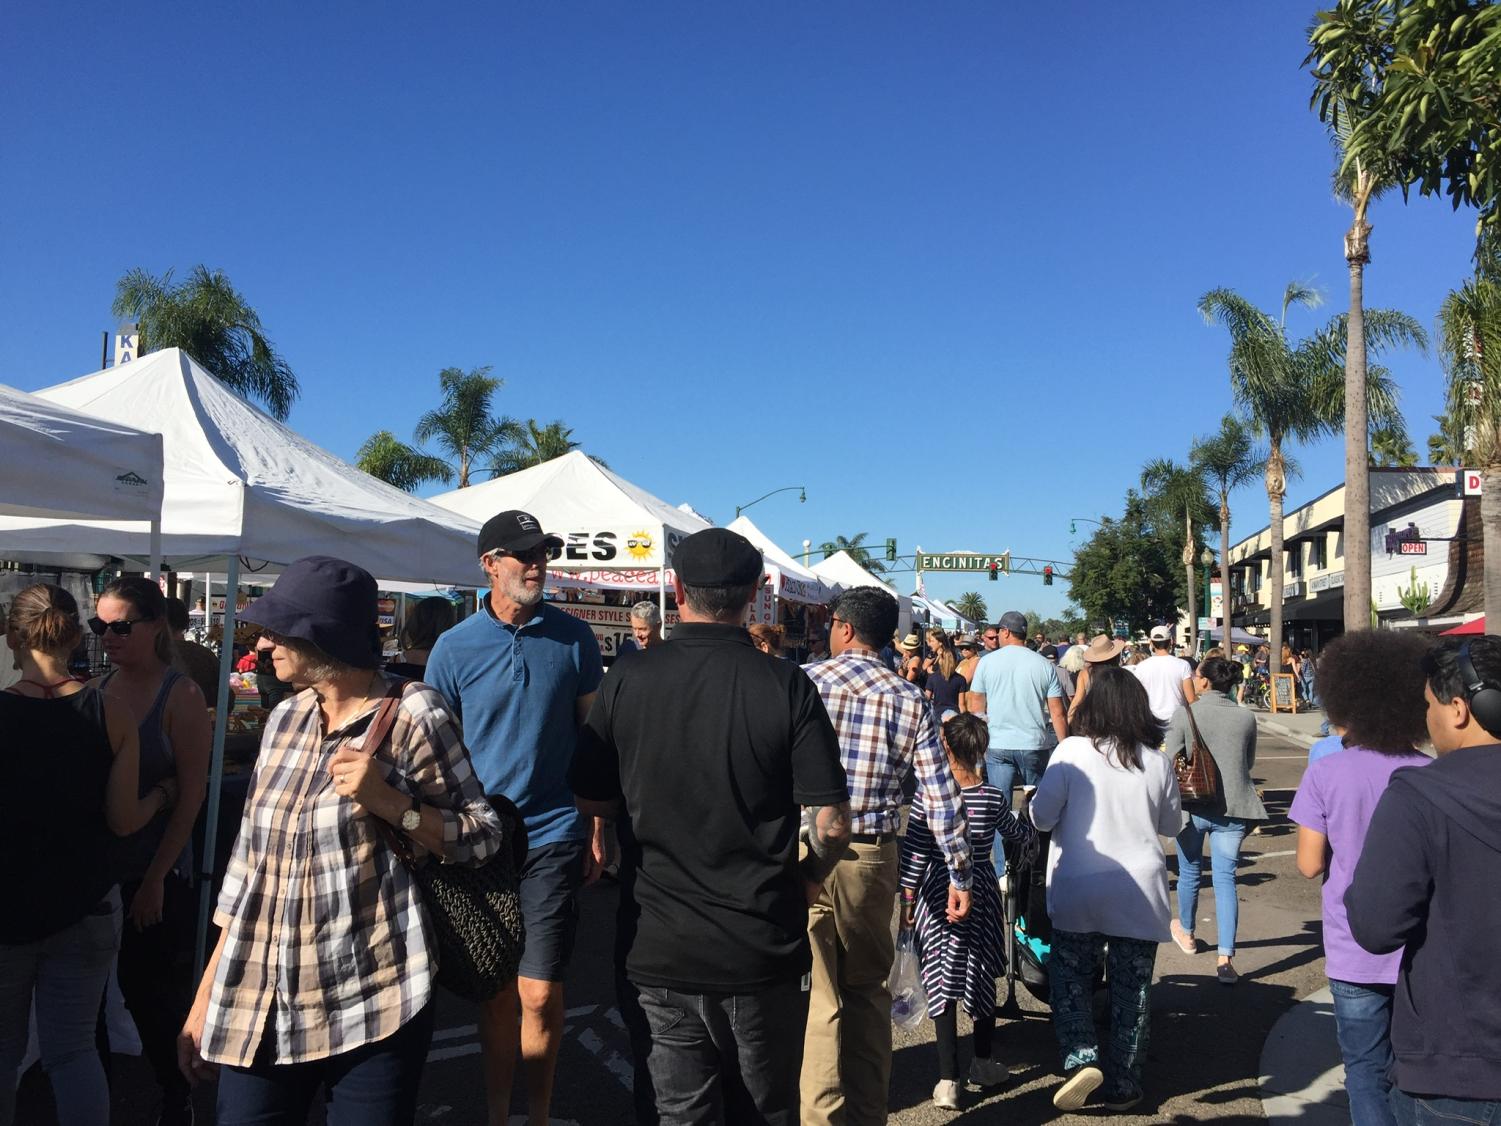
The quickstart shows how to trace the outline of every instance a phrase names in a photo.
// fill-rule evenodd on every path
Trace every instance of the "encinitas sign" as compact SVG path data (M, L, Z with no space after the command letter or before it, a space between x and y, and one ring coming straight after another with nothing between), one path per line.
M917 558L917 571L980 572L989 571L993 565L1003 573L1010 573L1010 551L996 554L963 552L955 553L918 553Z

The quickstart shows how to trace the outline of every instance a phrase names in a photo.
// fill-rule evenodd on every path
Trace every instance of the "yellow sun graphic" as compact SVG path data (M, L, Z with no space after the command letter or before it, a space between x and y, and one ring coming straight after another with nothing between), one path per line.
M635 560L644 560L651 556L654 546L654 542L649 532L643 530L632 533L627 542L627 552Z

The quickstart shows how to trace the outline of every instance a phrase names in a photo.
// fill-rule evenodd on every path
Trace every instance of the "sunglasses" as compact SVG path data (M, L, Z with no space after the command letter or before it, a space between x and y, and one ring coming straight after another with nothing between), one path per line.
M524 564L543 563L548 561L552 558L554 553L552 549L545 545L541 545L530 550L521 552L501 550L497 550L492 553L493 557L506 557L513 558Z
M123 619L110 622L106 622L95 615L88 622L89 627L96 636L103 636L107 631L119 637L126 637L131 635L134 624L148 619Z

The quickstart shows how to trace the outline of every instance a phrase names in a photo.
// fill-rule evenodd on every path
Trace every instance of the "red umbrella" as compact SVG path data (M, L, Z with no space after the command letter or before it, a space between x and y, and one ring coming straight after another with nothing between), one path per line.
M1464 635L1479 635L1485 633L1485 616L1482 615L1458 626L1442 632L1441 636Z

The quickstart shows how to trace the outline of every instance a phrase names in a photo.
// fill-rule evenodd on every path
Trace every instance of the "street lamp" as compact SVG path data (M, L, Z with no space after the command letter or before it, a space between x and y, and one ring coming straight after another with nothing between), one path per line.
M1088 518L1070 518L1070 535L1076 534L1076 521L1081 521L1093 523L1103 526L1101 521Z
M741 515L743 511L765 499L778 493L796 490L800 492L800 503L806 503L806 495L805 486L789 486L773 490L745 504L736 506L735 514L737 518Z
M812 546L811 539L806 538L802 541L803 551L803 563L804 567L808 567L810 558Z
M1207 545L1199 558L1204 570L1204 615L1210 622L1211 632L1214 624L1213 616L1211 612L1211 577L1216 558L1214 553ZM1228 627L1222 630L1221 644L1228 650ZM1221 622L1228 623L1228 618L1224 615L1222 606Z

